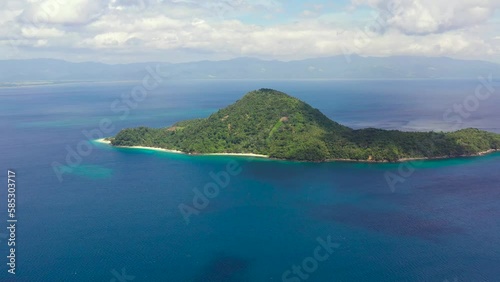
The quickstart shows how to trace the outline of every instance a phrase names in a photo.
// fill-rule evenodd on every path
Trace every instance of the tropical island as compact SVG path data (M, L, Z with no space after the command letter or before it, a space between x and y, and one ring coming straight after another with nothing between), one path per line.
M386 130L371 128L355 130L333 121L305 102L273 89L261 89L248 93L235 103L214 113L207 118L182 121L165 128L153 128L143 127L123 129L114 137L107 139L113 146L161 148L189 154L243 154L290 160L309 161L324 161L335 160L381 162L392 162L416 159L448 158L479 155L495 151L500 148L500 134L470 128L452 132L405 132L397 130Z

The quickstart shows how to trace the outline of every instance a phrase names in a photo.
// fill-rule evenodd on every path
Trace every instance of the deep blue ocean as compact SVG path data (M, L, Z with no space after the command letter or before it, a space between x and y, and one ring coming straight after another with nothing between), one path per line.
M82 83L0 89L0 281L204 281L434 281L439 282L500 281L500 153L480 157L416 162L403 164L375 164L340 162L322 163L303 163L230 156L192 156L138 149L113 148L94 142L90 148L84 132L96 132L103 120L108 121L112 136L122 128L140 126L163 127L185 119L206 117L218 109L233 103L249 91L265 87L280 90L307 102L338 122L355 128L372 127L409 130L445 130L475 127L500 133L500 83L494 83L496 91L483 100L473 99L479 81L436 80L388 81L166 81L149 93L144 101L127 104L122 101L138 83ZM16 275L8 274L7 169L16 171ZM194 208L195 193L215 184L219 192L196 204L199 209L186 220L178 207L182 204ZM53 164L65 164L68 169L56 174ZM213 179L213 174L230 176L217 184ZM78 158L69 153L79 148L87 152ZM399 180L391 185L386 179L389 174ZM453 111L454 105L463 106L461 115Z

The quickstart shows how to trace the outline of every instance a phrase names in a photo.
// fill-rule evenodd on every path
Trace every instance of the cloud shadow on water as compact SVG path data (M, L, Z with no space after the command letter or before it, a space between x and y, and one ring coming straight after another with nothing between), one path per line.
M349 205L337 205L335 206L324 206L313 211L312 216L321 220L332 221L351 226L358 227L390 235L399 236L412 237L425 240L436 241L441 237L445 237L452 234L457 234L463 232L462 228L453 225L445 220L437 219L430 219L424 218L401 211L383 211L367 210L357 207Z

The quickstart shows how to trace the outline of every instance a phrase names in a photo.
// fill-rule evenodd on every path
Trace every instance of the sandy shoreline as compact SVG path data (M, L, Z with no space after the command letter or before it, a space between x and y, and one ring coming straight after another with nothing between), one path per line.
M173 153L184 154L186 153L179 151L175 150L171 150L162 148L151 147L139 146L116 146L114 147L123 148L142 149L167 152ZM110 141L109 140L105 140L105 138L103 138L94 140L96 142L106 144L112 146Z
M211 153L207 154L198 154L200 155L204 155L221 156L238 156L253 157L266 158L270 158L269 156L260 154L246 153Z
M143 149L150 150L166 152L173 153L189 155L206 156L233 156L250 157L269 158L269 156L265 155L249 153L220 153L198 154L190 154L182 152L182 151L166 149L162 148L151 147L139 146L117 146L115 147L122 148ZM97 139L93 141L104 144L111 145L111 143L109 140L105 140L105 138L101 138L103 139Z
M111 141L107 140L104 139L106 138L102 138L100 139L96 139L93 141L100 143L107 144L111 144Z
M185 153L181 151L175 150L171 150L162 148L139 146L117 146L115 147L122 148L143 149L173 153L180 154L200 156L232 156L249 157L266 158L270 158L269 156L260 154L248 153L219 153L197 154L191 154ZM393 163L407 162L411 161L422 160L429 160L450 159L464 157L470 157L481 156L500 151L500 150L496 149L492 149L472 155L464 155L453 157L444 156L428 158L429 157L415 158L405 158L392 162ZM377 163L392 163L387 161L375 161L365 160L343 159L329 159L324 162L332 162L336 161L345 162ZM111 146L111 142L103 138L94 140L96 142L106 144Z

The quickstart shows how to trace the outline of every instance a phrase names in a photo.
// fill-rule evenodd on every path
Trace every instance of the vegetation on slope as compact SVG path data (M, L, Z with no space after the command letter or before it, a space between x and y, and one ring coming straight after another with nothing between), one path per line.
M274 158L313 161L322 161L330 159L340 159L382 161L395 161L406 158L439 157L450 157L475 154L492 149L500 148L500 135L476 129L466 129L450 133L422 132L403 132L395 130L368 129L354 130L339 124L329 119L318 110L303 102L284 93L270 89L262 89L248 93L236 103L218 111L205 119L198 119L179 122L169 128L156 129L143 127L121 130L111 142L116 146L147 146L179 150L188 153L251 153L268 155Z

